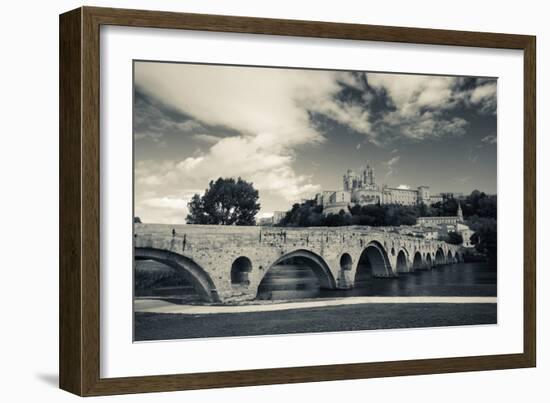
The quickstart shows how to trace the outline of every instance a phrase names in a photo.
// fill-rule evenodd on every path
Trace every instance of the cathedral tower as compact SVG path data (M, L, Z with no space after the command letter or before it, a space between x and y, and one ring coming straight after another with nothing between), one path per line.
M366 167L362 173L362 187L369 188L370 188L376 185L376 180L375 175L374 168L372 167L367 163Z

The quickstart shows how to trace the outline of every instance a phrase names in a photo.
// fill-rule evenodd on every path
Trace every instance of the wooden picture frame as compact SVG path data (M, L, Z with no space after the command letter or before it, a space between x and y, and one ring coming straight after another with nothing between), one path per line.
M60 15L60 337L60 388L82 396L101 395L319 381L533 367L536 363L535 257L536 253L536 162L535 158L536 64L536 42L534 36L319 22L101 8L83 7ZM442 45L524 50L524 58L524 291L523 353L497 355L317 366L115 378L100 378L100 317L99 313L100 177L99 117L100 29L101 25L111 25L209 31L229 33L244 33Z

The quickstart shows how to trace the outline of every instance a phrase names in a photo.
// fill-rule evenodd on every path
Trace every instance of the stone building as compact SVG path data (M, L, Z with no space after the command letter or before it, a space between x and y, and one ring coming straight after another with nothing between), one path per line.
M425 227L429 227L446 225L455 226L459 223L463 222L463 213L459 202L456 216L447 216L425 217L421 217L417 218L417 225Z
M421 217L417 218L417 227L422 228L423 231L431 231L435 230L438 234L437 239L445 239L450 232L455 232L461 235L463 240L462 246L468 248L474 247L470 240L471 236L475 233L464 222L462 209L459 202L456 216L425 217Z
M323 214L338 214L342 210L347 213L350 207L357 205L373 205L371 204L413 206L423 204L430 206L436 203L441 202L447 197L452 197L452 194L445 194L431 195L429 186L419 186L413 189L408 188L381 186L377 185L374 168L368 165L359 174L349 168L343 176L342 190L323 191L315 196L316 204L323 206ZM464 242L463 247L471 247L470 238L473 232L464 222L462 210L459 202L456 216L418 217L415 229L407 229L413 236L417 236L427 239L444 239L451 232L456 232L462 235Z
M262 217L257 220L257 225L260 226L271 226L278 225L286 215L287 211L274 211L272 216L266 217Z
M382 195L381 204L415 205L423 203L428 205L432 204L429 192L429 186L421 186L416 189L395 188L385 187L382 190Z
M381 186L376 183L375 169L368 164L359 174L349 168L343 176L342 190L323 191L315 196L317 204L323 206L325 214L333 213L337 213L342 209L347 212L347 208L355 205L388 204L407 205L411 206L421 204L431 205L443 199L441 195L431 196L429 186L420 186L415 189L390 187L385 185Z

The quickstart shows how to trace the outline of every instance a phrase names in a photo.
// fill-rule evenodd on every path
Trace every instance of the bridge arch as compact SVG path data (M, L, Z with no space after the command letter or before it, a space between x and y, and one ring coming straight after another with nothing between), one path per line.
M191 283L193 287L202 299L211 302L219 302L220 300L215 286L212 280L205 270L198 264L190 258L170 251L147 247L134 247L134 258L137 260L153 260L164 264L180 272L185 279Z
M340 258L340 269L344 271L350 271L352 268L352 263L353 265L352 259L349 253L343 253L341 257Z
M372 277L388 277L393 275L393 271L392 271L388 256L384 247L378 241L371 241L362 252L357 263L355 275L354 284L359 285L368 281Z
M396 270L398 273L409 272L408 255L408 253L406 253L405 249L401 249L397 254L396 263Z
M435 257L435 261L436 265L444 265L446 262L445 255L441 247L439 247L436 252Z
M252 263L248 257L244 256L241 256L233 261L230 274L231 278L231 284L234 286L248 286L250 283L249 274L252 270Z
M262 286L262 282L273 268L286 260L298 258L308 261L310 263L308 266L314 273L318 280L321 288L332 289L336 289L336 282L332 273L328 265L322 257L311 251L304 249L298 249L283 255L273 262L262 278L258 287Z
M412 265L413 270L419 270L423 268L423 262L421 253L418 251L414 254L413 263L413 267Z

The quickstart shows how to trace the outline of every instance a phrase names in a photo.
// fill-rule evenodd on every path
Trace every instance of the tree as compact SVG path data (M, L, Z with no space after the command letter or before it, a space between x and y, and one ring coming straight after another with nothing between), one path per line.
M417 208L412 206L389 205L384 207L385 213L385 222L381 225L391 226L412 225L416 225L417 211L416 213Z
M343 210L340 210L338 214L333 214L331 213L326 216L324 224L331 227L342 226L350 225L351 223L351 216L348 214L342 209Z
M497 221L493 218L472 216L468 221L470 228L475 232L470 241L474 244L477 251L487 256L490 262L496 264L497 258Z
M463 243L463 237L460 233L456 232L449 232L446 241L447 243L455 245L462 245Z
M134 223L139 223L141 224L142 222L140 218L141 217L136 217L138 216L134 217Z
M189 213L186 218L186 222L189 224L215 224L214 219L206 213L204 205L204 195L202 198L199 194L195 194L192 198L188 205ZM208 191L206 189L205 196Z
M204 195L195 194L188 204L189 212L186 218L187 224L235 225L255 225L255 217L260 208L260 204L258 202L259 194L252 184L240 178L236 180L232 178L220 178L215 181L210 181L208 189L206 189Z
M431 216L432 214L431 209L424 203L420 203L418 207L418 216L422 217Z
M295 227L312 227L325 225L324 221L325 219L322 213L322 206L318 206L315 202L315 200L307 200L301 203L295 203L278 224L278 226Z
M378 205L367 205L363 206L355 205L350 211L354 219L355 223L359 225L376 226L380 226L385 225L386 219L386 211L382 206Z

